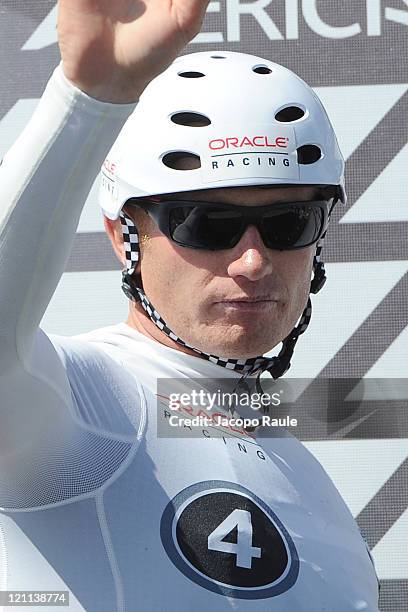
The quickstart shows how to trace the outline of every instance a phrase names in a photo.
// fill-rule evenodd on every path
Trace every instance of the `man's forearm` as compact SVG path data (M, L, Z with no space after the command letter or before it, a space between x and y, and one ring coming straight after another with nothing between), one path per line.
M32 341L36 329L64 270L84 203L104 158L126 119L132 112L134 105L109 104L92 99L77 89L67 80L60 65L54 73L34 114L21 135L6 155L0 169L0 371L8 368L14 359L23 361Z

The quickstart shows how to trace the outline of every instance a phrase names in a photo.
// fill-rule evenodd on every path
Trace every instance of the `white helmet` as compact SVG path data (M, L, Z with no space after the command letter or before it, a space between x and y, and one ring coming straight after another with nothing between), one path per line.
M184 191L225 187L283 184L303 185L310 184L338 186L339 199L345 202L344 177L344 161L331 123L319 98L305 82L285 67L255 56L233 52L200 52L183 56L175 60L167 70L152 81L143 93L135 110L127 121L108 155L102 168L100 200L104 215L115 220L129 198ZM190 158L189 169L178 164L179 158Z

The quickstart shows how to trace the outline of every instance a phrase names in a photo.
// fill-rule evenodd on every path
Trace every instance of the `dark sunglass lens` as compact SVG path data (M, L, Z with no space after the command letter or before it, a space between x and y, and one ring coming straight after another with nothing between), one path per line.
M264 239L267 244L270 248L285 249L290 249L306 247L317 241L320 235L324 220L323 210L318 206L299 206L288 207L286 210L281 210L278 215L278 210L269 212L263 216L262 224Z
M172 209L170 215L169 224L171 236L177 243L192 247L213 250L218 250L230 248L238 242L240 236L242 224L241 215L237 212L216 207L185 206Z

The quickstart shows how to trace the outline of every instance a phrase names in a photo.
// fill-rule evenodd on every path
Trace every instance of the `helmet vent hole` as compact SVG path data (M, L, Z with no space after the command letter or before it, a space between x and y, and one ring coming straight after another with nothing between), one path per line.
M304 145L297 149L297 153L298 163L303 165L307 165L312 164L318 161L322 156L322 151L318 146L314 145Z
M226 59L226 57L221 55L211 55L211 58L214 59Z
M296 121L300 119L305 116L305 112L302 108L295 106L289 106L282 109L275 115L275 119L279 122L288 123Z
M266 66L264 65L257 65L259 66L254 66L252 70L256 73L259 74L268 74L272 73L272 70Z
M184 71L186 72L182 72L178 73L179 76L185 78L200 78L206 76L202 73L197 71Z
M201 167L201 161L199 156L195 154L189 152L183 151L173 151L175 152L170 152L164 155L162 159L163 164L169 168L176 170L192 170L197 169Z
M210 119L204 115L199 113L193 112L179 112L171 115L171 121L178 125L193 127L202 127L210 125L211 123Z

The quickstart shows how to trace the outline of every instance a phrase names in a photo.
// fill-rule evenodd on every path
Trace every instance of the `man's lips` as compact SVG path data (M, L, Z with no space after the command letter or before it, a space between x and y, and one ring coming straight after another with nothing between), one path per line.
M258 296L256 297L240 297L229 299L218 300L215 302L219 307L239 311L246 311L253 312L272 309L271 308L281 300L268 296Z
M270 302L276 302L280 301L278 298L270 296L255 296L253 297L246 296L242 297L236 297L218 300L214 303L249 303Z

